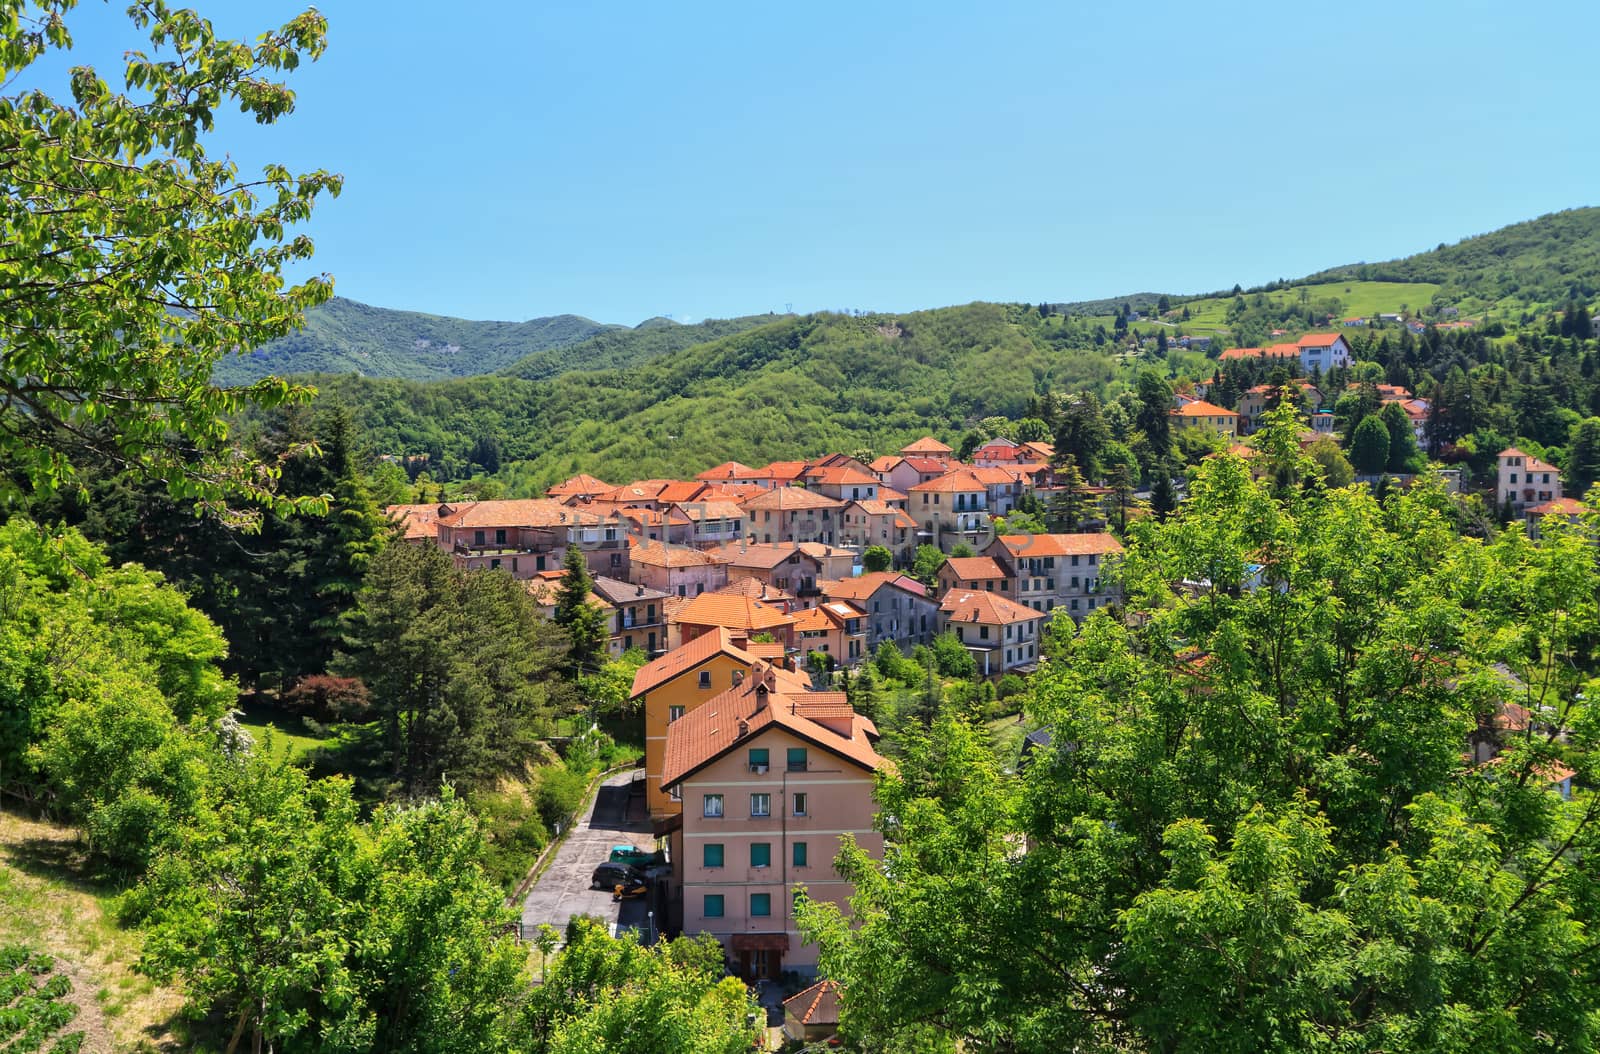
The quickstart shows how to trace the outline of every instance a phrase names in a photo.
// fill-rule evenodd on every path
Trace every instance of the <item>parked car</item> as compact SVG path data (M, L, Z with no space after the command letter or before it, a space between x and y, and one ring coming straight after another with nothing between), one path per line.
M619 844L612 847L609 858L610 862L625 864L640 868L645 868L666 863L665 853L661 851L648 851L629 844Z
M594 871L591 880L591 889L600 890L600 889L611 890L620 885L636 885L644 881L644 875L636 868L627 864L612 862L601 863Z

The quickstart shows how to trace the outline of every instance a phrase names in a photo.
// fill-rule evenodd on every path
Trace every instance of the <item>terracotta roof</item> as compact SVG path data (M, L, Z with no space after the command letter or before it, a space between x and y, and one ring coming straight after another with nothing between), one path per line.
M697 500L674 503L673 508L691 521L711 519L745 519L745 513L742 507L735 502L718 500L704 501Z
M893 455L883 455L876 458L870 463L869 468L876 473L885 473L889 471L903 459L901 457Z
M702 593L678 610L673 617L675 622L697 625L720 626L747 632L754 632L791 625L794 618L777 606L767 604L748 596L723 592Z
M900 511L896 506L891 505L884 501L876 499L854 499L849 503L858 508L863 512L870 515L893 515Z
M1251 358L1274 357L1299 357L1299 351L1298 346L1294 344L1278 344L1267 348L1255 347L1232 348L1222 351L1218 359L1226 362Z
M886 485L880 485L878 492L878 500L889 503L908 501L908 495L892 488Z
M758 659L776 663L782 660L785 649L783 644L775 642L768 643L758 642L752 642L747 645L747 650L750 654Z
M733 645L726 629L717 627L712 630L655 659L636 671L630 698L635 698L693 669L716 655L725 654L749 668L755 661L754 657Z
M906 456L902 460L920 474L931 475L943 474L949 471L951 467L949 462L941 459L919 456Z
M670 597L668 593L645 586L604 576L594 576L593 581L594 592L614 605L632 603L660 601Z
M1180 417L1218 417L1222 416L1237 417L1235 412L1202 400L1197 400L1186 404L1175 410L1169 411L1169 415Z
M1031 452L1034 456L1048 460L1054 456L1054 447L1052 443L1048 443L1037 441L1032 441L1021 445L1026 450Z
M979 492L987 490L985 483L975 475L971 469L963 468L931 480L914 485L910 489L912 493L932 493Z
M1074 533L1069 534L1016 534L1000 535L999 540L1014 557L1036 557L1123 553L1123 545L1110 533Z
M775 544L732 542L713 549L724 561L735 567L753 567L767 569L775 567L799 553L810 556L793 543Z
M747 500L743 507L749 511L776 511L841 508L843 503L836 499L797 487L782 486L766 491Z
M869 772L887 763L871 746L867 721L850 711L841 693L810 693L797 685L794 678L765 662L758 662L742 682L702 704L669 725L661 787L668 790L706 765L776 726ZM842 734L822 721L848 719L849 735Z
M703 493L706 488L706 484L699 481L673 481L666 481L666 483L656 495L656 500L668 503L684 503L696 501Z
M843 599L855 601L867 599L881 587L888 585L922 596L927 596L926 586L908 575L895 572L871 572L845 579L825 580L817 583L823 594L831 599Z
M1044 620L1046 615L989 591L953 589L941 600L940 609L947 617L948 621L1001 625Z
M397 504L388 506L383 510L389 518L404 527L404 537L408 540L433 539L437 537L436 522L439 508L439 504Z
M1497 457L1501 458L1510 457L1529 457L1526 453L1515 447L1508 447L1500 452Z
M756 483L740 482L724 482L722 483L708 483L697 500L722 500L738 502L764 491L768 488Z
M757 470L751 467L735 461L728 461L697 474L694 478L700 481L711 481L749 478L756 474Z
M840 465L810 469L804 474L808 482L839 486L864 484L875 486L879 484L877 477L864 472L852 465Z
M1309 333L1300 337L1297 343L1297 347L1329 347L1337 340L1341 339L1341 335L1325 333Z
M940 442L931 436L926 436L901 448L900 453L904 455L915 454L947 454L952 452L952 448Z
M916 529L918 526L917 522L905 511L896 509L896 513L895 526L910 529Z
M735 580L728 585L710 592L715 594L734 595L763 600L773 604L782 604L796 599L793 594L755 578L746 577Z
M1006 578L1006 574L997 561L990 557L982 556L960 558L954 557L947 558L945 564L959 580L970 581Z
M655 501L662 490L672 481L662 480L644 480L618 486L594 496L599 500L626 503L645 501Z
M1015 469L1007 467L995 467L975 466L966 470L975 478L986 485L1011 484L1019 482L1019 477Z
M817 607L796 613L794 626L797 631L829 630L842 627L845 622L851 619L860 619L865 617L865 613L851 604L841 601L830 601Z
M548 497L559 498L579 494L594 494L613 489L613 485L607 483L593 476L585 474L579 474L549 488L546 493Z
M763 467L754 471L752 478L767 479L786 482L798 479L807 467L805 461L774 461Z
M659 541L642 541L632 540L630 556L632 562L661 567L681 567L726 564L727 560L716 553L699 550L688 546L666 545Z
M1535 505L1527 510L1530 515L1562 515L1571 516L1580 515L1585 511L1582 502L1577 499L1569 497L1564 497Z
M853 558L855 554L853 551L819 542L800 542L797 547L803 552L819 560L848 556Z
M454 528L505 527L548 527L561 525L598 524L605 518L599 514L571 508L553 499L514 499L447 504L439 507L451 511L438 517L438 521Z

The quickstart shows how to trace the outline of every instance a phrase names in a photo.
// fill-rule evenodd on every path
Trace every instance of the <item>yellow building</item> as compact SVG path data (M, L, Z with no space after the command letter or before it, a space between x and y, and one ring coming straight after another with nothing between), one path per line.
M645 758L648 806L652 817L672 816L681 812L681 805L660 790L668 725L743 680L758 658L732 644L727 629L716 627L640 668L636 674L630 698L643 707L645 724ZM779 669L775 674L791 683L796 691L809 687L804 677Z

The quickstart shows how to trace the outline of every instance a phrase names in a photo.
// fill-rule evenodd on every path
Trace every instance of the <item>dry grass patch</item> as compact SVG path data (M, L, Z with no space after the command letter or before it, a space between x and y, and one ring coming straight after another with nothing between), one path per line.
M174 993L131 971L140 951L141 935L116 924L111 904L117 890L95 879L85 866L83 849L75 830L0 812L0 935L0 944L19 943L55 957L59 971L69 977L80 1013L68 1030L86 1032L85 1052L176 1050L182 1047L172 1030L182 999Z

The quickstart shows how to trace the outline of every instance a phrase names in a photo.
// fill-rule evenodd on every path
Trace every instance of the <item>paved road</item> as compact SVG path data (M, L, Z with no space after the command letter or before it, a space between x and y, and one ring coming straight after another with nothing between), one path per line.
M590 890L593 869L607 859L612 845L630 843L650 850L654 847L643 794L630 794L634 771L626 771L609 777L601 786L592 807L558 850L555 858L528 893L522 909L523 932L530 935L540 923L547 923L562 931L571 917L584 913L605 919L614 934L619 926L619 909L628 909L620 924L644 927L644 908L641 901L613 902L610 890Z

